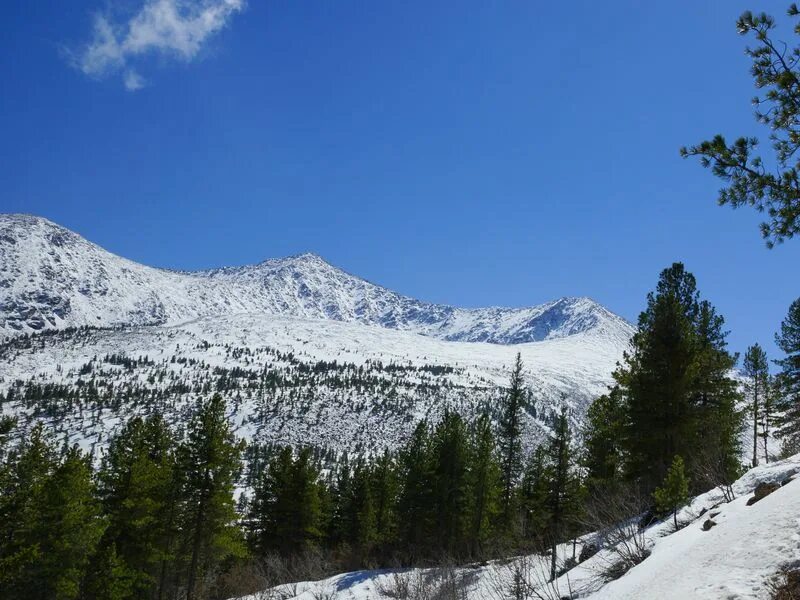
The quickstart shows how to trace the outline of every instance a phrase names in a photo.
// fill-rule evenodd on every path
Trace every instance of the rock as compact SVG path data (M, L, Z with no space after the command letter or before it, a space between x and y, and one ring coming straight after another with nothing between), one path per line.
M793 475L788 476L782 480L780 485L783 486L787 485L789 483L795 479L794 473Z
M747 505L749 506L757 502L781 487L779 484L772 482L761 482L756 487L754 491L754 496L748 500Z
M711 519L708 519L704 522L702 527L703 531L707 531L711 529L713 527L717 525L717 523Z

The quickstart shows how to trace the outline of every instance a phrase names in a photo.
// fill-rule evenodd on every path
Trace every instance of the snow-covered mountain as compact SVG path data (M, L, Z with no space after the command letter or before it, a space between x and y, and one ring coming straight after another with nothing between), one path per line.
M194 272L178 272L148 267L111 254L74 233L41 217L0 214L0 333L11 334L72 326L172 325L204 317L215 317L246 313L258 313L357 323L418 333L444 340L514 344L558 338L593 330L608 330L611 335L631 333L630 325L589 298L564 298L531 308L491 308L465 309L415 300L346 273L313 254L267 260L256 265Z
M495 413L517 351L522 355L532 399L526 412L528 444L541 440L560 404L568 403L578 424L591 400L607 390L615 364L628 346L633 326L588 298L565 298L530 308L465 309L417 301L339 270L315 255L308 254L242 267L195 272L178 272L152 268L115 256L72 232L41 218L23 215L0 215L0 341L0 411L18 415L21 433L37 421L45 421L70 442L100 449L127 416L160 409L180 427L197 399L218 391L227 396L239 435L257 443L311 444L324 451L372 451L400 444L421 418L437 419L444 409L456 409L468 418L480 412Z

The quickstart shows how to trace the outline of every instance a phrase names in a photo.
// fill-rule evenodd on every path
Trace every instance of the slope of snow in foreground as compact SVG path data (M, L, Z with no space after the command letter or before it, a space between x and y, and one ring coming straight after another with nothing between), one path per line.
M570 598L617 599L769 599L769 583L782 567L800 559L800 476L784 483L800 471L799 454L785 460L751 469L734 486L736 500L724 504L721 492L714 490L697 497L678 514L682 528L675 532L671 520L654 525L645 532L645 540L651 550L650 556L616 581L605 583L600 574L613 558L613 552L607 548L564 574L554 583L547 583L548 557L535 555L479 566L470 566L451 569L422 569L369 571L341 574L322 581L285 585L250 596L245 600L314 600L319 598L347 600L361 600L397 597L398 582L404 581L412 590L426 582L455 581L456 586L465 590L467 598L498 600L512 597L510 587L515 572L521 572L531 587L522 597L547 599ZM786 484L751 506L746 505L760 481ZM572 544L565 544L558 549L561 560L573 555ZM717 525L706 531L702 528L711 513Z

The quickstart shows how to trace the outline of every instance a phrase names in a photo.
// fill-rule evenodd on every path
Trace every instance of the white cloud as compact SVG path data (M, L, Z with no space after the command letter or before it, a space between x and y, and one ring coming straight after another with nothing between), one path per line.
M146 85L146 81L133 69L128 69L125 73L123 78L124 84L126 89L130 91L135 91L140 89Z
M75 64L83 73L93 77L102 77L122 72L124 85L129 90L137 90L144 86L146 82L133 66L137 60L147 55L160 55L188 62L196 57L209 37L225 27L232 16L244 8L245 0L145 0L140 10L123 23L116 23L104 15L95 15L92 40L78 52L71 54Z

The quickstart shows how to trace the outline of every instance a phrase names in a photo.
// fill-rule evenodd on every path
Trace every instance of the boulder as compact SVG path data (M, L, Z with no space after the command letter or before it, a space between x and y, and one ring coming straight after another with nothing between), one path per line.
M749 506L757 502L775 491L781 487L780 484L772 482L761 482L755 488L753 497L748 500L747 505Z
M703 531L707 531L711 529L712 527L716 526L717 523L711 519L708 519L704 522L702 527Z

